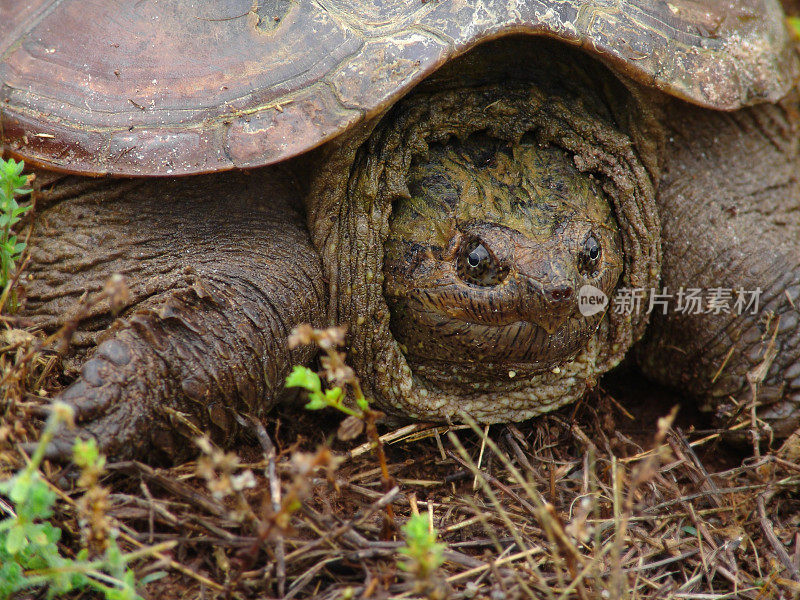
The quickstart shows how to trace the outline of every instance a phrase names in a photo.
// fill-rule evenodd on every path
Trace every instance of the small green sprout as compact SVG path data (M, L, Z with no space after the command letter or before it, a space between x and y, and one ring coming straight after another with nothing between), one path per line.
M148 548L129 554L123 554L116 541L116 532L112 533L104 555L92 560L86 547L79 551L75 560L62 555L58 546L62 532L48 520L53 516L56 494L38 471L47 447L60 423L71 422L73 415L72 408L62 403L56 403L28 465L9 479L0 483L0 494L8 499L12 505L4 504L0 506L8 515L0 521L0 600L12 598L20 591L47 588L48 597L88 588L101 592L107 600L136 600L140 598L135 589L134 572L127 567L128 563L145 555L165 549L161 547ZM105 461L94 443L76 442L75 457L85 474L89 471L100 473Z
M444 562L443 555L446 545L437 541L438 534L436 530L429 527L429 519L427 515L418 514L413 516L402 526L402 530L406 544L397 551L401 554L408 557L407 561L399 563L399 567L403 570L414 574L418 580L427 580Z
M102 471L105 466L106 460L104 456L100 454L97 444L96 439L90 438L87 440L76 439L73 449L73 462L84 471Z
M22 215L30 209L30 205L20 206L16 200L17 196L30 194L31 190L27 187L29 183L29 177L22 174L24 163L15 161L11 158L7 161L0 159L0 294L2 294L10 284L16 268L16 263L22 255L27 244L18 240L12 229L21 219Z
M357 418L363 418L363 414L369 407L368 401L361 395L356 395L356 404L360 410L356 411L344 404L344 395L341 387L333 387L323 391L320 378L314 371L307 367L297 365L286 379L286 387L297 387L306 390L310 399L304 407L309 410L317 410L328 407L336 409L350 416Z
M344 327L333 327L326 329L317 329L308 324L303 324L296 327L289 336L288 343L290 348L312 344L323 350L324 354L320 359L326 380L332 387L323 391L320 377L312 370L303 366L295 366L286 381L286 387L298 387L306 390L310 398L304 408L311 410L317 410L327 407L334 408L347 415L340 425L337 434L338 438L344 442L359 437L366 428L366 436L373 445L381 470L381 478L384 490L388 492L396 484L389 472L384 446L377 429L375 422L385 414L371 408L354 370L345 363L345 354L336 349L344 345L346 331ZM395 529L393 508L390 503L386 508L383 537L388 540ZM355 408L345 404L346 392L347 388L352 392L355 402Z

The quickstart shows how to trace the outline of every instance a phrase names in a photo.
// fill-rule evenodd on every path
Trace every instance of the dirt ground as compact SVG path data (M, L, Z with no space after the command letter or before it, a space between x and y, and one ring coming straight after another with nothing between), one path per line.
M380 427L390 479L382 478L380 465L364 436L345 442L336 438L342 417L333 411L312 412L286 407L276 410L264 429L253 428L225 454L210 447L194 461L178 465L108 464L100 484L108 491L97 518L116 529L124 551L166 544L135 564L137 580L157 573L157 580L137 589L143 598L549 598L797 598L800 594L800 467L795 446L763 442L756 451L749 437L750 416L722 431L676 392L656 387L625 366L609 376L579 404L521 424L485 428L401 423ZM56 354L40 348L32 355L30 341L5 344L0 359L6 381L0 440L0 478L6 478L25 463L20 443L35 436L49 389L59 387ZM76 485L75 470L45 463L44 472L61 495L53 522L64 530L61 547L67 556L79 549L93 525L75 506L84 491ZM427 572L402 569L403 524L415 513L425 514L445 545L442 565ZM672 427L662 420L676 406L680 407Z

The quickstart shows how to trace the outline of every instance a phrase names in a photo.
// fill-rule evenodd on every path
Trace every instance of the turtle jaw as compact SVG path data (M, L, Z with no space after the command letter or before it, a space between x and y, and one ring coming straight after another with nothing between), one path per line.
M594 335L602 318L602 313L586 317L580 314L575 293L565 291L580 288L581 282L577 281L549 286L514 272L502 284L490 289L484 289L459 281L451 264L437 262L433 265L422 265L422 273L434 271L439 276L431 283L412 277L403 281L394 268L385 281L386 298L392 317L390 326L394 338L402 344L404 353L412 366L428 363L458 365L469 380L492 379L492 374L482 374L482 365L496 364L499 368L532 374L550 370L574 358ZM551 288L559 291L555 300L548 297Z
M437 307L431 305L423 294L413 299L387 299L393 316L391 326L392 333L402 346L405 355L413 369L424 363L436 364L447 363L458 366L469 380L491 380L493 375L482 373L483 366L493 364L502 369L533 374L550 370L577 355L597 329L602 315L585 318L580 315L553 319L554 330L550 332L540 325L528 320L516 320L501 325L470 322L443 315Z

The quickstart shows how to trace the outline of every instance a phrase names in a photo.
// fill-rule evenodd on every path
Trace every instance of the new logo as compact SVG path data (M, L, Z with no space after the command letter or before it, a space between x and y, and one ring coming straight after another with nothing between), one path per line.
M596 287L587 284L581 287L578 294L578 305L580 313L587 318L605 310L609 302L609 298L603 291Z

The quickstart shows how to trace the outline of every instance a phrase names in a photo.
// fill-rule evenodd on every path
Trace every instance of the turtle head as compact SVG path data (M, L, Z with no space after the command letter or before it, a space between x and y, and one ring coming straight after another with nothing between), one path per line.
M384 292L391 311L391 329L415 371L425 370L436 377L477 381L499 369L531 374L548 370L573 359L586 346L602 319L604 313L580 309L581 290L611 295L623 270L622 242L610 205L592 176L577 170L570 154L557 147L542 147L532 141L512 145L481 134L460 142L431 145L425 158L415 161L408 175L409 194L394 203L386 247ZM453 368L442 368L442 363L450 363Z
M309 222L331 286L329 319L349 325L349 360L361 378L363 391L388 413L435 421L460 420L465 413L482 423L524 420L580 398L604 373L618 364L646 328L646 311L614 311L601 301L620 287L649 289L657 285L660 272L660 228L654 197L658 165L652 154L659 145L637 145L659 126L619 81L582 58L548 54L529 79L462 83L457 70L442 74L428 86L416 89L369 127L325 151L326 161L309 192Z

